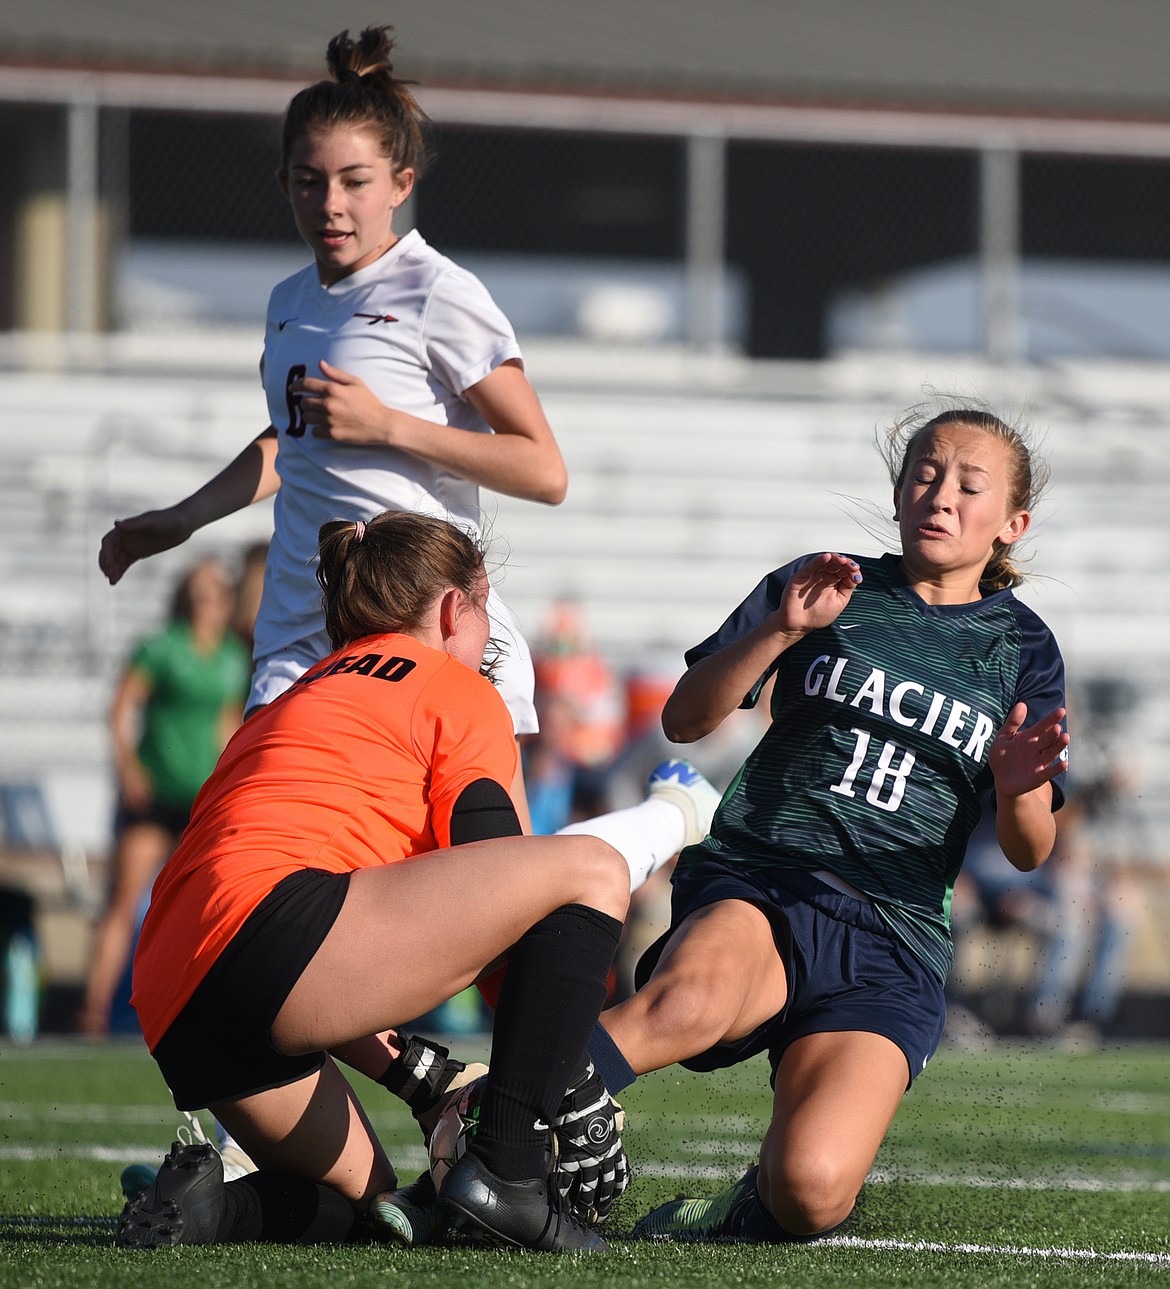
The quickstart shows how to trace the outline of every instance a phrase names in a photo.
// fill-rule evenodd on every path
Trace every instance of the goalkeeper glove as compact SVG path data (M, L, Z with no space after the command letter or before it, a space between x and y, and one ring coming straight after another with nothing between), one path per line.
M608 1217L614 1201L628 1186L630 1179L629 1162L620 1137L625 1113L609 1094L590 1061L585 1068L569 1087L552 1124L558 1148L555 1181L560 1196L574 1216L583 1221L600 1224Z

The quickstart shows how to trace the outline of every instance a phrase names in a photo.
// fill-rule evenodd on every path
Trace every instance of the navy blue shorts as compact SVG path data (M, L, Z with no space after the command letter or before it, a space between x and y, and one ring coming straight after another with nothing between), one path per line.
M271 1028L287 997L331 929L347 893L350 874L305 869L287 876L265 897L221 953L152 1053L179 1110L195 1110L295 1082L316 1072L325 1063L324 1051L286 1056L271 1043Z
M887 927L871 904L839 892L813 876L795 869L763 874L710 860L674 875L671 928L644 953L636 968L636 984L640 987L648 979L671 935L692 912L722 900L740 900L758 907L768 916L788 980L789 998L783 1010L741 1041L718 1045L681 1062L687 1069L706 1071L735 1065L767 1049L773 1076L786 1048L800 1037L819 1032L861 1031L880 1034L894 1042L907 1057L909 1086L937 1048L946 1019L942 982Z

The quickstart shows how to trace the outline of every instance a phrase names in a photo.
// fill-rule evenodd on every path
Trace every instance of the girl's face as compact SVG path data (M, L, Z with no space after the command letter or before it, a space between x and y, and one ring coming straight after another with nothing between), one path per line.
M381 150L375 131L356 124L319 129L303 136L290 150L287 172L281 175L281 185L290 202L297 230L314 254L322 283L328 287L379 259L398 240L391 227L393 212L410 195L415 173L409 169L397 170Z
M979 599L979 580L997 542L1009 544L1021 537L1030 525L1030 513L1012 509L1009 497L1012 458L1010 445L983 430L958 423L935 428L914 446L901 487L893 495L903 548L903 568L909 581L921 592L923 583L938 589L925 597L935 602L967 602Z
M220 636L227 630L234 606L234 594L232 586L224 570L214 563L205 563L198 566L188 577L187 590L191 605L191 625L198 633L210 636Z

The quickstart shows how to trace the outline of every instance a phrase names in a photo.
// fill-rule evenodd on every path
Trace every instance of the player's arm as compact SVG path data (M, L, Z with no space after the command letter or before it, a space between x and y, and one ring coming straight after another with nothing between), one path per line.
M303 417L316 436L352 444L394 447L494 491L527 500L559 505L567 490L567 472L558 446L538 399L518 361L510 359L463 393L495 433L472 433L457 427L442 425L384 405L360 378L321 361L322 379L307 377L289 387L299 399Z
M279 487L279 476L276 470L277 439L275 429L270 426L241 452L230 464L190 496L172 506L116 521L113 528L103 537L99 553L99 566L111 584L116 583L133 563L181 544L202 527L275 494Z
M1049 857L1055 843L1056 829L1052 808L1052 780L1065 771L1069 736L1063 724L1066 711L1059 707L1026 728L1027 706L1021 702L1014 706L992 744L989 755L989 765L995 778L997 839L1004 854L1017 869L1024 871L1035 869Z
M510 796L503 786L494 780L486 777L475 780L462 790L455 802L450 821L450 844L454 846L482 840L522 835L523 831L516 809Z
M779 607L766 615L757 626L716 652L694 662L682 676L664 706L662 721L664 732L672 742L692 742L715 730L732 711L736 711L778 657L806 634L829 624L837 618L862 578L856 563L842 556L825 552L808 561L787 580Z
M680 678L663 707L662 726L667 738L674 743L693 743L717 728L730 713L738 709L749 692L779 654L785 651L799 636L775 629L770 618L745 637L694 663Z

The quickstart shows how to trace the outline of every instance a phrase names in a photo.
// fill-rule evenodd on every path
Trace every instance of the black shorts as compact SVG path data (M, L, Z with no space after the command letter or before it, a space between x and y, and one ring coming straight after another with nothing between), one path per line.
M148 825L159 827L177 838L181 835L188 823L193 802L167 803L153 800L141 809L132 808L119 797L115 810L114 829L117 838L130 827Z
M271 1028L284 1002L328 934L345 900L350 875L306 868L283 878L255 909L218 958L152 1052L180 1110L194 1110L295 1082L316 1072L325 1061L324 1051L286 1057L271 1042Z
M759 907L768 918L788 980L789 998L783 1010L741 1041L718 1045L679 1063L692 1070L708 1071L736 1064L767 1049L773 1077L785 1050L797 1039L816 1032L863 1031L886 1036L902 1050L908 1064L908 1087L922 1070L939 1043L946 1018L942 983L889 929L869 902L840 893L811 874L796 870L762 873L711 860L676 874L673 885L671 927L639 960L634 977L639 988L649 977L672 933L692 912L721 900L741 900Z

